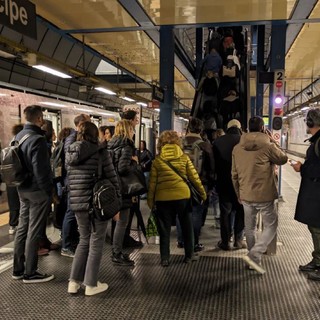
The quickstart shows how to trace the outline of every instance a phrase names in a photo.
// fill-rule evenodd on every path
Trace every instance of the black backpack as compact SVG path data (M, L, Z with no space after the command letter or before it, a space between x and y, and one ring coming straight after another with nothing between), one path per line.
M118 197L117 192L114 186L111 181L107 179L102 177L102 150L99 151L98 170L98 177L93 189L93 200L94 218L101 221L105 221L112 218L120 211L121 205L121 198Z
M1 154L1 165L0 169L3 182L5 182L8 186L12 187L16 187L21 185L28 177L30 173L27 170L22 160L21 150L20 148L23 143L33 134L29 133L23 136L20 140L16 140L15 138L11 141L10 146L2 149Z

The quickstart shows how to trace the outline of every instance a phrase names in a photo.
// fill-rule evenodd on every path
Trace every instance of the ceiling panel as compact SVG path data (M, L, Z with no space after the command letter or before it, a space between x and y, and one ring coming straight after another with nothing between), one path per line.
M202 23L225 22L250 21L264 20L283 19L287 19L287 2L293 1L281 0L214 0L142 0L138 0L156 25L174 24L189 24Z
M62 29L83 29L120 27L137 26L136 22L131 17L122 7L117 0L44 0L31 0L36 6L37 13Z

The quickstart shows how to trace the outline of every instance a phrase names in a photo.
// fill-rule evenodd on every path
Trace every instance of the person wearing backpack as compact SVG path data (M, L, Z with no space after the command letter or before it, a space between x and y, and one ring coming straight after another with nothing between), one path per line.
M98 282L98 276L102 255L104 241L106 234L108 221L99 220L92 217L90 213L93 206L93 191L97 178L98 167L100 152L102 157L102 171L104 179L108 179L116 189L118 197L120 197L120 189L116 173L109 153L104 149L99 150L98 137L98 128L92 122L83 122L78 128L77 141L70 145L66 154L66 164L68 167L68 173L70 196L70 209L75 213L80 233L80 241L77 247L73 261L68 286L68 293L74 294L78 292L82 283L86 286L85 291L85 295L91 296L106 291L109 286L105 283Z
M213 187L214 176L215 172L215 166L213 153L211 144L202 140L201 133L203 129L203 122L196 118L190 118L188 130L183 142L183 152L188 155L192 162L200 178L202 184L207 192L211 191ZM202 251L204 248L203 244L199 243L199 238L203 222L203 217L205 209L205 205L203 204L196 204L192 205L192 215L194 234L194 241L195 245L194 250L195 252ZM178 218L177 220L178 247L183 248L184 244L181 227Z
M54 279L54 275L43 274L37 271L38 263L38 257L37 252L39 243L39 239L42 235L43 227L46 223L48 208L51 203L52 191L53 187L50 161L47 149L46 141L41 128L44 122L42 110L40 106L33 105L27 107L24 111L26 122L22 131L17 134L16 140L19 141L28 134L30 134L29 138L24 141L20 148L21 160L28 175L22 184L18 186L18 190L20 201L20 212L19 223L15 238L14 246L13 279L18 280L23 279L23 283L37 283L46 282Z

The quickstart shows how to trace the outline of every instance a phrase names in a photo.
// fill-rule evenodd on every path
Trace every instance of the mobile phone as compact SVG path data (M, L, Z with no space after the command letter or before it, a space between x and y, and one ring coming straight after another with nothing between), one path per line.
M298 162L292 159L289 160L289 161L291 165L294 165L298 163Z

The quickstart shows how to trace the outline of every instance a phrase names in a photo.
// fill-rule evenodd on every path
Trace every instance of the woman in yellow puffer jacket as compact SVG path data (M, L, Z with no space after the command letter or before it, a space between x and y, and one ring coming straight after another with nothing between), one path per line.
M178 215L181 225L184 240L185 256L184 262L188 263L192 261L196 261L198 257L194 255L194 239L190 200L190 191L188 186L179 175L172 170L165 161L167 161L178 170L183 177L189 179L201 195L204 201L206 198L206 193L204 188L201 183L199 176L190 159L187 155L183 153L180 139L176 131L163 131L160 136L158 142L158 154L153 162L150 175L148 198L148 204L151 209L156 204L156 214L160 239L160 245L161 265L165 267L169 266L170 248L170 234L172 222L176 220L176 215Z

